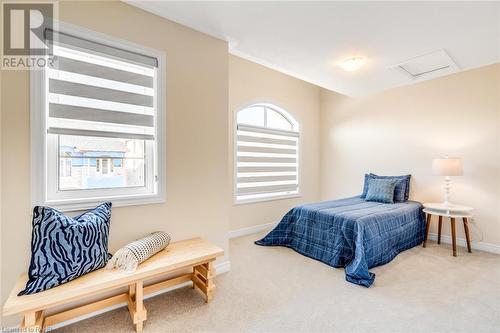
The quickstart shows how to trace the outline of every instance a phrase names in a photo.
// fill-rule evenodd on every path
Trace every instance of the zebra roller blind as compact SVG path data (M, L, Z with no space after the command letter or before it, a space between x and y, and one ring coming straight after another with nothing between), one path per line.
M236 162L236 201L255 201L286 196L299 193L299 179L298 175L299 167L299 133L290 126L290 130L270 128L266 126L266 120L264 126L259 126L244 124L238 124L236 133L237 137ZM264 107L264 119L268 118L267 113L275 112L268 107Z
M60 134L153 140L155 136L155 111L156 107L155 92L155 78L158 64L157 59L144 55L95 42L49 29L45 29L45 39L53 44L54 62L47 70L46 77L48 84L48 133Z

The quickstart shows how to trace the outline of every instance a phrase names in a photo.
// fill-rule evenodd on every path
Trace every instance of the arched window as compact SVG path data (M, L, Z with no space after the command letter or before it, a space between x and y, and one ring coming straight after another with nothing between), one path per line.
M236 119L236 130L235 141L236 145L235 168L235 199L236 203L261 201L295 196L299 195L299 123L283 109L271 104L253 104L237 112Z

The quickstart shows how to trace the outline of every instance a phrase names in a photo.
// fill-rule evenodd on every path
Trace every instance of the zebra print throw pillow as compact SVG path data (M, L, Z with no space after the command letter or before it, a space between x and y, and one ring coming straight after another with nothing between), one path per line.
M29 279L24 290L17 295L32 294L49 289L72 280L85 274L105 266L110 256L108 252L108 240L111 212L111 203L108 202L100 205L92 210L73 218L67 216L53 208L36 206L33 212L33 224L31 250L32 254L28 275Z

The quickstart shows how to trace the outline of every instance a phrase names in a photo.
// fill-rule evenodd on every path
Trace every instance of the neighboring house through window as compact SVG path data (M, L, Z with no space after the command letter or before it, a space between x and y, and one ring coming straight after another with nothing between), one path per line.
M61 153L62 157L60 160L60 177L64 178L71 177L72 175L72 168L71 153L67 152L63 152Z
M54 62L52 66L32 74L32 108L34 148L33 152L34 204L43 204L69 210L87 208L104 201L112 201L116 205L160 202L164 200L164 159L162 146L164 139L164 89L163 85L164 57L162 53L99 34L59 25L59 30L44 29L46 41L53 44Z
M254 104L237 112L236 118L235 151L235 202L240 203L260 201L299 196L299 123L284 110L274 105L268 104Z

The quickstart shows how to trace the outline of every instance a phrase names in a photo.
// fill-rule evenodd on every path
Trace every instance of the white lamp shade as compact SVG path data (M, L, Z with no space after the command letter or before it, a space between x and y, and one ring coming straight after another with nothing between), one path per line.
M461 158L439 158L437 159L433 159L432 165L433 173L434 175L443 176L463 176L463 170Z

